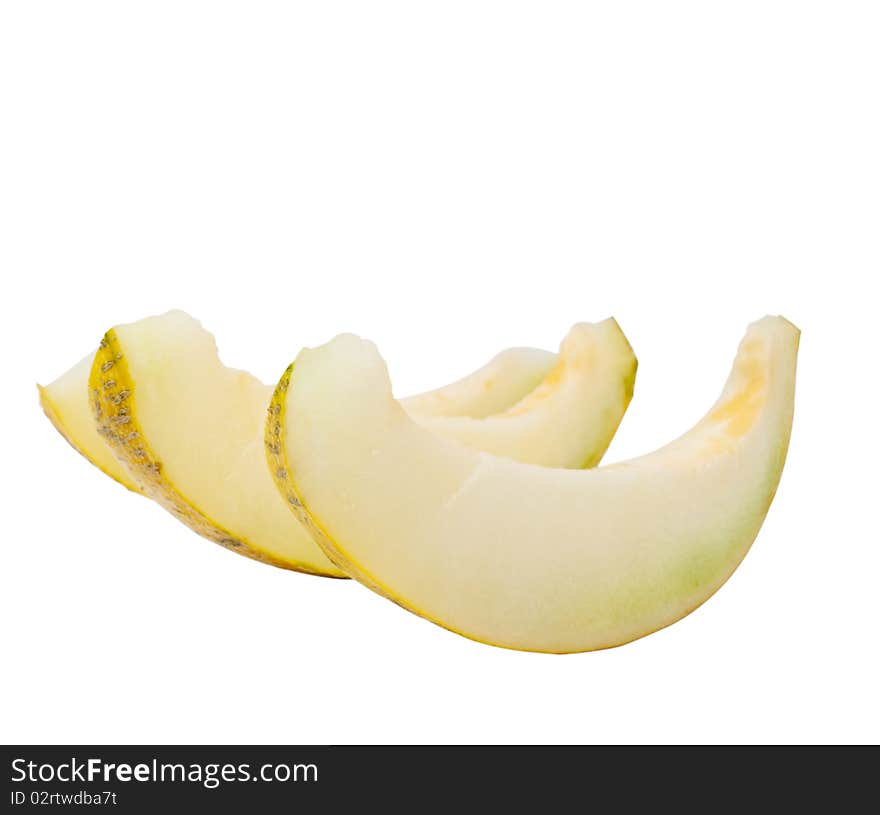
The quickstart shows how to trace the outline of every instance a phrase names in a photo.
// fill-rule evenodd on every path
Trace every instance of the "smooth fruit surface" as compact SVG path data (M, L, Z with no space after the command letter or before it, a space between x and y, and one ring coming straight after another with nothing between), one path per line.
M483 367L457 381L443 387L406 398L402 403L410 413L422 416L483 418L505 410L522 399L537 387L556 363L557 355L544 350L529 348L510 348L499 353Z
M158 316L107 331L93 362L89 382L93 409L102 435L147 494L204 537L248 557L295 570L338 577L345 576L322 552L278 495L266 458L281 454L271 436L264 442L265 417L274 390L249 374L223 366L213 337L183 311ZM587 342L595 363L561 378L567 383L523 412L523 418L505 422L506 435L494 429L493 418L465 420L472 444L481 442L473 427L486 426L486 443L497 444L500 437L513 445L517 435L528 431L534 456L544 455L543 434L549 443L557 438L557 423L571 433L573 455L580 460L606 445L626 407L633 358L623 355L618 343ZM451 436L460 432L456 417L419 417L438 432L448 425ZM560 361L583 355L563 350ZM607 389L600 387L605 376L612 377ZM538 423L528 421L532 415L544 417ZM605 328L597 336L615 335ZM555 377L556 362L546 378ZM566 449L553 454L571 456ZM275 474L284 465L274 464Z
M575 471L527 465L475 451L438 436L413 422L392 396L387 370L374 345L346 334L319 348L302 352L275 396L287 466L279 485L328 555L352 576L413 611L472 639L511 648L551 652L572 652L617 646L673 623L705 601L732 574L756 536L777 488L787 451L792 421L799 331L783 318L767 317L749 327L719 401L691 431L652 454L598 469Z

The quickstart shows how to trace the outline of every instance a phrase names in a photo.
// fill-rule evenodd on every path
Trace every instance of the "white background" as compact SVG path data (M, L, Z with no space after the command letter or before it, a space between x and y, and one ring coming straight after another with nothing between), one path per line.
M880 265L880 8L873 2L440 2L175 3L5 2L0 13L0 243L3 368L2 740L10 742L739 742L878 741L879 542L877 528L877 277ZM752 552L726 586L702 608L673 627L617 650L564 657L514 653L469 642L417 618L354 583L311 578L250 562L196 537L159 508L113 484L66 446L38 409L34 384L51 380L93 347L106 327L174 307L188 309L216 334L225 360L273 382L300 348L349 329L377 341L401 395L454 379L509 344L554 347L572 322L616 315L641 360L636 395L606 461L646 452L686 430L713 403L748 321L781 312L803 329L793 439L778 496Z

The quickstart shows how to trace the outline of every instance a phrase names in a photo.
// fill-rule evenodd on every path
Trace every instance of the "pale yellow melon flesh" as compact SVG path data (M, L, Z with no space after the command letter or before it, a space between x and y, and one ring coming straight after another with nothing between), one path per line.
M179 311L115 328L106 334L92 366L89 385L100 432L149 495L201 535L241 554L282 567L331 576L345 576L326 557L286 507L275 488L267 465L262 429L273 390L245 372L228 369L220 362L213 337L191 318ZM614 321L579 331L570 351L565 348L548 376L561 382L532 407L524 406L521 418L505 422L506 434L493 426L493 417L465 422L473 444L481 443L474 427L485 423L487 440L496 445L506 437L512 447L517 434L529 434L534 457L545 456L544 441L558 438L557 424L572 434L571 450L578 461L588 460L606 447L628 403L635 359ZM455 418L418 418L455 437L461 432ZM550 447L553 455L571 457L571 451ZM545 435L534 417L543 417ZM269 440L269 454L279 452Z
M463 416L419 417L419 423L425 428L440 435L458 440L475 449L523 462L554 467L582 468L595 466L601 459L613 438L632 396L637 367L637 361L625 336L614 318L597 323L576 324L562 342L556 363L539 385L516 404L501 412L479 419Z
M402 401L409 413L420 416L484 418L506 410L534 390L551 370L557 359L556 355L547 351L530 348L510 348L499 353L483 367L463 378L438 389L408 397Z
M320 348L303 351L276 391L267 427L280 423L279 441L288 465L277 477L280 491L331 559L352 576L405 607L469 638L509 648L548 652L573 652L610 647L636 639L679 620L712 595L734 571L756 536L775 493L786 456L793 415L798 330L785 319L768 317L750 326L720 399L701 422L678 440L642 458L591 470L576 471L527 465L468 449L416 424L393 398L386 368L374 345L346 334Z

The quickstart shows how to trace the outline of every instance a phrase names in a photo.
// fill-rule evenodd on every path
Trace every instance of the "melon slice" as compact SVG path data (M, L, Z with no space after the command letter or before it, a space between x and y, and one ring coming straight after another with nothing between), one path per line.
M318 574L345 576L326 557L280 499L266 464L263 429L273 390L245 372L228 369L220 362L213 337L191 318L179 311L117 327L106 333L92 365L89 384L100 431L147 494L203 536L241 554L283 567ZM581 461L595 454L592 444L604 450L628 403L635 360L625 341L602 342L621 333L619 328L599 324L590 343L587 330L580 331L570 351L565 350L547 377L567 383L538 401L525 420L508 420L508 437L527 429L536 447L534 456L544 455L539 429L526 421L530 413L544 415L544 424L561 423L571 430L576 458ZM426 419L440 433L445 423L453 435L459 432L456 417ZM471 426L495 421L491 418L466 420L472 443L480 441ZM486 432L497 447L498 431ZM557 431L546 425L547 437L554 439ZM279 451L269 440L270 455ZM552 406L564 405L562 414ZM590 356L591 364L579 361Z
M505 409L516 403L535 388L555 363L556 355L550 352L531 348L513 348L504 350L482 367L471 374L447 386L408 398L405 402L412 411L422 415L482 417ZM74 449L104 473L131 490L140 493L142 488L131 475L126 465L115 457L114 452L99 435L88 397L88 380L94 357L92 352L49 385L37 386L41 405L46 415L58 431Z
M346 334L317 349L303 351L276 390L267 427L278 423L287 466L275 475L280 490L331 559L363 584L442 626L479 641L515 649L546 652L575 652L616 646L658 630L683 617L711 596L735 570L756 536L775 493L783 467L791 430L799 330L781 317L768 317L749 327L719 401L693 429L664 448L640 458L592 470L576 471L528 465L474 451L418 426L392 397L386 366L372 344Z

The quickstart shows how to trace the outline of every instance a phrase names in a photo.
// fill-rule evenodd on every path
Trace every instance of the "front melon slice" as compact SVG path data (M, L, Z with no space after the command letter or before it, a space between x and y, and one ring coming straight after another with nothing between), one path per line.
M768 317L749 327L721 397L702 421L678 440L647 456L597 469L577 471L529 465L475 451L423 428L393 399L386 366L372 344L346 334L319 348L303 351L277 389L266 430L277 435L287 463L277 480L282 494L334 562L369 587L430 620L473 639L509 648L548 652L574 652L617 646L669 625L699 606L728 579L749 549L771 503L783 469L792 423L799 330L782 318Z
M175 312L115 328L106 333L92 365L89 384L100 432L147 494L200 534L240 554L290 569L334 576L345 574L330 562L278 496L267 463L262 431L273 390L246 372L226 368L219 359L213 337L184 312ZM585 336L561 354L560 361L568 360L562 373L556 361L547 376L560 382L532 406L523 407L524 419L505 421L506 435L511 445L517 434L528 431L534 456L543 455L540 424L528 422L528 415L542 416L548 440L557 438L556 423L572 431L572 447L578 462L595 454L594 445L604 450L628 403L635 361L626 341L606 342L607 337L621 335L619 327L601 324L602 328L580 330ZM460 433L456 417L418 417L435 428L446 426L453 437ZM480 444L472 425L491 427L495 417L465 421L473 444ZM499 430L487 430L486 438L498 444ZM461 399L465 407L474 408L473 400Z

